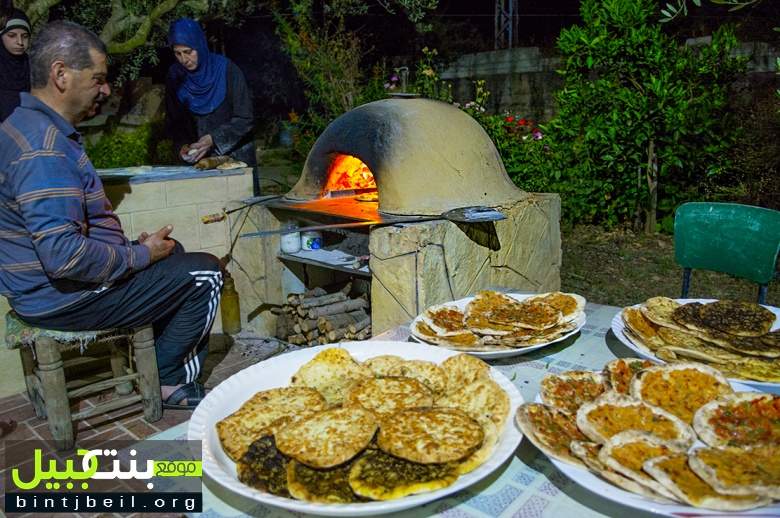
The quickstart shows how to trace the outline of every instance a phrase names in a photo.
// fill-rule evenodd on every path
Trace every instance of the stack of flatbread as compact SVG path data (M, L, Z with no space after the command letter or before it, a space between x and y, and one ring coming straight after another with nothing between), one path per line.
M493 351L520 348L552 342L577 328L585 320L584 309L586 301L582 296L572 293L550 292L519 299L499 292L486 290L478 293L462 310L454 303L437 305L427 308L414 322L410 331L417 338L428 343L462 351Z
M720 510L745 510L770 504L773 499L780 499L780 396L762 393L735 393L724 375L710 366L693 362L657 366L647 360L619 359L607 364L602 372L574 371L548 375L541 382L540 403L526 403L517 410L516 421L526 437L549 457L589 470L614 485L652 500L664 503L680 502L697 507Z
M692 359L710 364L733 378L770 382L780 382L780 330L771 331L776 319L773 312L755 303L724 300L708 303L693 302L682 304L665 297L652 297L637 307L624 308L621 315L625 326L624 335L643 350L667 362L687 361Z
M460 476L477 468L493 454L506 424L510 408L510 396L491 378L489 365L466 354L452 356L440 364L421 360L408 360L392 355L376 356L360 364L345 349L329 348L321 352L294 373L289 386L258 392L235 412L216 424L217 433L225 453L237 463L238 479L245 484L275 495L322 503L345 503L395 499L448 486Z

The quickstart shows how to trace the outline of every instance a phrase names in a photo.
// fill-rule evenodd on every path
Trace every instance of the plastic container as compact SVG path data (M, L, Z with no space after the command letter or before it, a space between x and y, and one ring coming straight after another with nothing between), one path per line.
M318 231L306 231L301 234L300 245L300 249L307 251L316 250L322 248L322 233Z
M293 232L281 235L281 245L280 245L282 252L290 254L298 252L301 250L302 240L300 232ZM294 229L298 227L293 223L288 223L285 229Z

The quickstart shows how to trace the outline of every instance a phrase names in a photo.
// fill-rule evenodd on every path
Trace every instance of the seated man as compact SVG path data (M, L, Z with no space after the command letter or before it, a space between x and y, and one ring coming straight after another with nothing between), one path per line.
M206 253L175 253L170 224L150 235L143 233L135 243L124 236L120 223L104 193L102 184L84 150L79 133L73 128L78 122L95 115L111 91L107 81L107 56L105 46L94 33L74 23L59 21L44 26L30 49L31 94L22 93L21 104L0 127L0 292L24 321L36 326L66 331L93 330L154 324L156 347L164 408L194 408L204 395L203 387L196 381L207 350L209 334L218 306L222 277L218 258Z

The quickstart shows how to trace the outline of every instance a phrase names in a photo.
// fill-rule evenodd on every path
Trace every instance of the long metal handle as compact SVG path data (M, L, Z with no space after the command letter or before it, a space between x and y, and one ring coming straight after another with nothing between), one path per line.
M341 228L354 228L374 225L380 223L380 221L374 220L366 221L344 223L319 225L296 228L261 231L243 234L240 236L241 238L256 237L263 237L273 235L279 235L300 232Z

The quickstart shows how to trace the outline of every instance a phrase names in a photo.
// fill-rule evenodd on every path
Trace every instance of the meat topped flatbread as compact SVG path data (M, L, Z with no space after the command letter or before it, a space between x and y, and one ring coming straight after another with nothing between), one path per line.
M739 392L724 396L703 406L694 415L693 426L700 439L706 444L716 447L735 446L780 445L780 395L750 392Z
M504 325L491 322L488 317L491 311L506 305L518 303L516 300L501 293L488 290L481 291L467 304L465 312L465 323L470 330L485 335L499 336L511 333L516 328L512 325Z
M548 405L533 403L526 403L519 407L516 416L516 423L523 433L533 444L547 455L568 463L581 466L579 459L572 455L569 446L572 441L587 441L587 437L579 430L573 416Z
M434 330L437 335L444 336L456 335L468 331L464 323L464 313L455 306L436 306L426 310L423 314L422 318L429 327Z
M540 301L527 301L516 302L492 309L487 314L489 321L497 324L539 330L547 329L555 326L561 321L562 317L561 311L557 309L553 306Z
M552 292L529 297L526 301L539 301L550 305L559 310L562 314L564 320L568 321L576 318L579 313L583 312L587 301L582 296L572 293Z
M645 369L638 373L632 380L630 392L632 396L664 409L678 417L688 424L692 424L694 413L705 404L726 394L732 394L733 390L725 377L717 369L698 363L689 362L672 365L656 366Z
M758 446L750 448L701 448L693 450L689 457L689 465L694 472L719 492L724 494L741 495L757 494L777 499L780 498L780 446Z
M738 301L720 300L703 306L699 312L702 321L710 327L714 328L727 333L739 336L761 336L769 332L775 320L775 315L769 310L755 303Z
M569 371L559 374L549 374L542 379L540 393L542 402L560 409L568 413L574 414L583 403L594 400L605 392L606 387L602 374L589 371Z
M628 394L630 389L630 382L634 375L643 369L656 365L652 361L635 358L620 358L607 363L604 368L604 378L608 387L617 392L623 394Z

